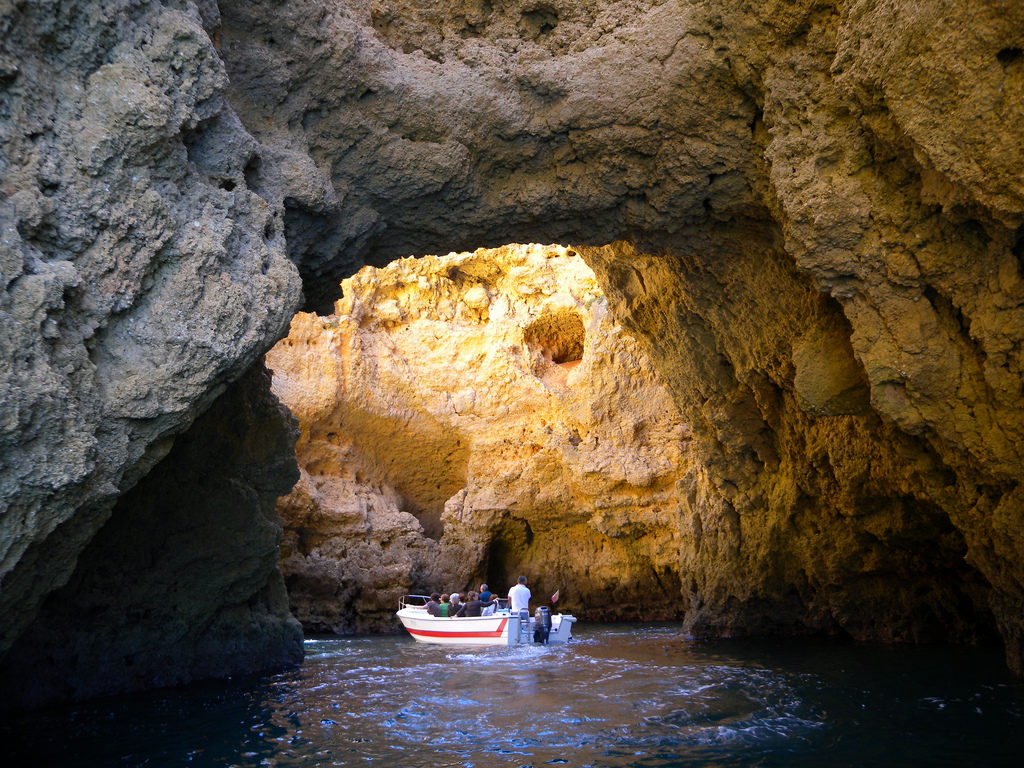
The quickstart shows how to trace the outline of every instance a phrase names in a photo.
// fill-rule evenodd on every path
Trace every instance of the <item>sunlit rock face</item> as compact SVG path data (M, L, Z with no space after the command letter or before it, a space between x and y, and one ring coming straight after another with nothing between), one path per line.
M697 634L806 633L841 634L865 641L976 641L992 633L988 584L963 558L969 552L964 533L952 522L951 472L936 452L880 418L869 406L869 386L849 344L849 326L838 306L813 287L776 246L745 236L735 242L734 258L715 264L696 264L685 256L640 254L627 244L582 250L613 297L611 307L641 338L666 375L681 411L691 420L698 469L682 483L681 571L689 600L685 625Z
M392 629L398 599L410 591L463 591L488 581L496 591L508 588L520 573L528 575L540 602L559 589L562 606L584 610L593 620L631 617L642 603L658 618L681 617L677 485L688 464L689 432L644 350L614 322L592 272L574 252L558 247L510 246L499 249L398 261L383 269L367 267L346 282L334 315L298 314L287 337L268 354L276 393L299 419L301 436L296 450L303 478L280 506L286 529L282 565L293 609L309 631Z

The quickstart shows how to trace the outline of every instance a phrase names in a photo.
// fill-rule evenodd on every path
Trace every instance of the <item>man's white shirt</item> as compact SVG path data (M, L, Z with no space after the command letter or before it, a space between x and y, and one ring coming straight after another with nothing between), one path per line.
M517 584L509 589L510 606L512 611L518 611L524 609L528 609L531 596L531 592L527 586L523 584Z

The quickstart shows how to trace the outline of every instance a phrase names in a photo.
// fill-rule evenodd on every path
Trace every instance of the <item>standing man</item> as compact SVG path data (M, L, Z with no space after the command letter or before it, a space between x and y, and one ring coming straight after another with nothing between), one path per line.
M529 601L531 597L531 592L526 585L528 579L524 576L518 576L517 584L509 589L509 593L510 607L513 613L517 612L520 610L529 608Z

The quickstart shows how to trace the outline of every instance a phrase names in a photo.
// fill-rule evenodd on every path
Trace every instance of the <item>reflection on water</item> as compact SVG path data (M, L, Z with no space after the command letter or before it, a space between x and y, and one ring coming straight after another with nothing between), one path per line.
M557 766L679 766L1020 765L1022 756L1014 738L1024 722L1024 687L1007 674L997 651L853 647L813 642L761 643L743 642L687 643L674 626L576 625L577 640L567 646L461 650L418 644L406 636L315 639L306 642L307 660L303 667L276 675L117 698L11 720L0 726L6 756L14 752L21 764L77 766Z

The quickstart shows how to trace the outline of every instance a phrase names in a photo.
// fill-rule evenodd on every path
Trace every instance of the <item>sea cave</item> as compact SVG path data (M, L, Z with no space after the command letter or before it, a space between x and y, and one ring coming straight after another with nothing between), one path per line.
M1024 176L1024 5L995 2L762 2L688 0L342 1L59 0L11 3L0 18L0 317L0 691L7 711L289 667L303 660L303 633L394 633L397 598L432 585L510 584L520 570L593 621L678 620L686 637L826 637L881 644L1001 644L1010 671L1024 673Z

